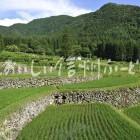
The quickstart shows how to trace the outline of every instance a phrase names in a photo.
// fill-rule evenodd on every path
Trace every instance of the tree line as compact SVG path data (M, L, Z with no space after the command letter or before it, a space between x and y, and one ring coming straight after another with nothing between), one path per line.
M69 56L77 56L88 57L86 56L98 57L104 59L111 59L117 61L135 61L140 58L140 48L138 42L132 39L127 40L119 39L114 39L108 38L110 39L104 39L90 38L84 34L84 35L80 34L78 38L74 36L74 35L67 31L65 31L58 37L49 37L41 36L33 37L35 36L29 37L13 37L9 36L5 37L1 35L0 36L0 51L4 50L8 51L17 52L31 53L40 54L53 55L64 56L65 58Z

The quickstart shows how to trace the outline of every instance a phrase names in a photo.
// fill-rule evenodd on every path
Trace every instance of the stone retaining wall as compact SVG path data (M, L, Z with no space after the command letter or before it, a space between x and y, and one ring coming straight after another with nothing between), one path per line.
M95 102L108 103L114 106L119 108L122 107L126 107L131 105L136 104L140 102L140 88L136 88L130 89L132 88L126 88L128 89L124 89L112 90L113 91L107 90L102 90L84 91L75 91L60 93L56 93L53 98L54 98L55 105L56 104L61 104L78 103L90 103Z
M57 86L65 84L73 83L77 83L84 82L92 80L96 80L98 79L97 76L93 76L95 77L85 77L87 78L81 77L65 78L36 78L20 79L1 79L0 82L0 89L13 88L20 88L35 87L49 86L52 85Z

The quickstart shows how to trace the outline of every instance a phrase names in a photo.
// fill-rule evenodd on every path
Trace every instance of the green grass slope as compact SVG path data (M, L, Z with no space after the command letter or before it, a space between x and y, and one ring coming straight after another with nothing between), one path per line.
M12 89L0 90L0 121L2 120L8 115L12 112L14 111L24 104L26 104L26 102L28 102L37 98L41 98L40 97L48 94L54 89L56 88L52 87L54 88L50 87L41 87L39 88L26 88L16 89Z
M100 88L109 88L124 87L131 86L135 85L136 87L140 82L140 78L136 75L137 76L126 75L126 73L123 77L123 75L119 76L111 76L103 78L99 80L86 82L75 84L64 85L62 88L63 89L72 89L70 90L77 89L83 89L81 90L85 89L83 90L87 89Z
M57 107L52 106L50 107L43 113L26 126L18 137L17 140L139 140L140 136L140 128L136 126L125 118L124 116L119 113L111 107L107 105L94 103L96 104L69 105L65 105Z
M137 122L139 125L140 123L140 105L132 107L131 107L124 110L124 113L133 120Z

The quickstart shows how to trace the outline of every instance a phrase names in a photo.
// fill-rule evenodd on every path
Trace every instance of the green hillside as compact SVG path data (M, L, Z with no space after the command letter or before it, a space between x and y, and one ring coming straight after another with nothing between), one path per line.
M132 5L124 5L112 3L108 3L96 11L75 17L64 15L35 19L27 24L15 24L8 27L0 26L0 114L0 140L3 135L14 137L6 131L12 132L18 136L16 140L140 140L140 107L139 103L140 71L140 7ZM40 72L39 76L33 79L33 72ZM102 78L97 81L97 77L100 72ZM124 107L125 106L138 103L134 106ZM48 106L46 105L54 101L54 104ZM96 80L88 81L95 77ZM86 102L94 100L94 103ZM62 102L68 103L70 104L61 104ZM65 78L74 75L69 79ZM93 90L94 95L90 94ZM111 106L112 103L116 108ZM131 92L134 94L131 97ZM58 96L59 92L62 95ZM41 113L45 108L46 107L45 111ZM99 90L99 96L98 94L97 90ZM48 95L50 98L46 99ZM36 116L40 112L40 115ZM105 104L106 102L110 104Z
M73 17L67 16L65 16L61 15L63 16L56 16L48 18L38 19L34 20L28 24L27 25L23 24L16 24L10 27L9 30L15 30L20 33L18 34L25 35L49 35L49 33L55 32L63 30L63 28L67 25L68 25L73 21Z
M86 32L84 31L89 31L94 35L96 34L101 35L100 33L102 32L107 33L119 35L118 37L130 37L128 36L124 36L129 33L128 29L133 29L132 36L130 35L132 37L136 38L138 37L133 34L139 35L138 34L140 30L136 30L140 28L140 18L136 18L140 15L140 8L136 6L122 5L112 4L114 3L110 3L105 5L99 10L98 11L83 15L74 18L74 17L67 16L61 15L63 16L56 16L48 18L38 19L34 20L31 22L27 24L16 24L12 26L7 28L5 27L1 27L0 29L0 33L4 34L3 30L7 30L16 34L25 35L46 35L53 32L59 32L65 28L65 27L70 28L77 34L81 33L79 32L81 31Z

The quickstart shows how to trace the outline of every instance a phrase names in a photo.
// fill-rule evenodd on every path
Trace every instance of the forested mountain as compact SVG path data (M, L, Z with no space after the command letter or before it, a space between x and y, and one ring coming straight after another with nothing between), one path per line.
M139 59L140 55L140 46L139 48L140 40L140 7L136 6L125 5L121 5L110 3L105 5L95 12L90 13L86 14L76 17L65 16L65 15L51 17L49 18L37 19L27 24L16 24L10 27L6 27L0 26L0 30L1 38L0 36L1 45L5 50L6 46L12 45L16 45L20 51L26 50L28 52L32 52L39 53L46 52L46 54L56 54L60 55L66 53L66 56L75 53L77 53L73 55L79 55L85 56L90 53L99 57L106 58L111 58L115 60L124 60ZM65 51L69 48L69 52Z
M127 5L119 5L111 3L107 4L102 7L98 11L83 15L73 18L75 17L65 16L65 15L46 18L40 19L36 19L31 22L27 24L16 24L12 26L8 27L5 27L1 26L0 29L0 33L7 35L8 35L9 32L16 35L17 34L22 36L26 35L49 35L49 33L53 33L62 31L65 28L69 28L75 31L79 31L86 32L84 31L93 32L94 30L93 36L97 32L102 34L107 32L109 33L113 31L114 34L122 34L125 36L130 32L128 31L133 31L132 33L127 36L130 36L139 28L140 24L140 7L133 6ZM80 32L76 32L77 35Z

